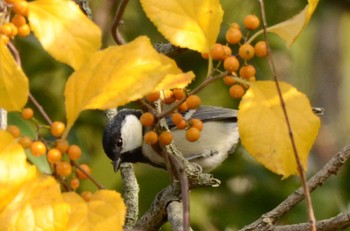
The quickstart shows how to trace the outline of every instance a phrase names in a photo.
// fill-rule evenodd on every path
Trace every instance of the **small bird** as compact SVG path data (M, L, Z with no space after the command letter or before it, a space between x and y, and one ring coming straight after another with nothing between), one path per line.
M174 137L174 143L188 161L199 164L205 172L209 172L221 164L230 154L234 152L239 141L239 135L237 123L237 110L230 109L212 106L202 106L196 109L190 110L183 114L184 120L189 120L195 118L202 120L204 126L199 140L192 142L186 140L185 135L186 130L178 130L168 116L166 119L168 126ZM140 117L143 111L131 109L122 109L109 121L104 130L103 139L103 147L106 154L111 159L115 172L117 172L121 163L126 162L136 163L138 162L150 164L157 167L165 168L165 164L163 159L150 145L146 144L143 140L144 129L140 121Z

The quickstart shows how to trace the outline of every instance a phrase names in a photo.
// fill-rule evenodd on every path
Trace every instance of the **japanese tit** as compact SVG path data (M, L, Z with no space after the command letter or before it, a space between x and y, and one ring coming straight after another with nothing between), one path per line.
M237 124L237 110L211 106L202 106L194 110L190 110L183 115L186 120L193 118L201 119L204 125L199 141L194 142L190 142L185 139L185 130L178 130L168 117L166 120L174 138L174 142L185 158L191 162L195 162L201 166L205 172L211 171L223 162L236 148L239 141L239 136ZM138 163L137 162L147 163L157 167L165 168L164 160L151 146L143 142L143 138L144 130L139 119L142 114L140 110L122 109L109 121L104 130L103 139L103 147L106 154L111 159L115 172L118 171L120 164L124 162Z

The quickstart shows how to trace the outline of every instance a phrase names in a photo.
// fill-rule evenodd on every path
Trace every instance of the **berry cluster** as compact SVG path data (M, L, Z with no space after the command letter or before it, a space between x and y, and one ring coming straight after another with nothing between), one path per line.
M232 98L241 98L245 94L246 86L241 82L245 81L238 81L240 78L249 81L254 81L255 79L256 71L254 66L247 62L255 56L260 57L265 57L267 54L267 46L265 41L259 41L254 46L247 42L250 32L257 29L260 25L260 21L258 17L254 15L247 15L244 20L244 25L247 32L245 37L243 36L241 28L238 23L232 23L226 33L225 38L226 36L227 45L223 45L219 43L214 44L211 48L208 54L202 54L202 58L208 58L210 54L212 59L222 61L224 69L231 74L226 76L222 79L226 85L230 86L229 92ZM237 54L232 54L232 50L236 48L237 50ZM239 47L233 47L237 45Z
M176 110L171 115L171 119L178 130L187 129L185 135L187 140L191 142L197 141L200 137L200 132L203 128L203 123L198 119L191 119L190 121L186 121L183 117L181 113L188 111L188 110L198 108L201 102L200 96L194 95L187 95L186 91L182 89L174 89L168 91L162 92L162 98L161 96L161 92L155 92L148 95L144 98L150 103L153 103L161 98L162 103L169 105L177 104L178 106ZM156 130L156 120L155 115L149 112L142 113L140 120L142 125L148 127L149 127L149 131L144 134L144 140L147 144L152 145L159 143L163 145L169 145L173 140L173 134L169 131L164 131L157 133Z
M31 29L27 22L28 12L29 11L28 2L25 0L5 0L5 4L6 8L4 20L0 20L0 41L6 44L17 35L22 37L29 36Z
M40 125L35 119L33 110L30 108L24 108L21 113L22 119L34 121L38 129L38 138L34 140L27 136L21 136L21 131L16 125L10 125L7 127L7 131L18 140L19 144L25 149L29 149L31 154L34 156L39 157L46 155L46 158L51 167L54 176L62 182L66 190L76 190L78 187L81 179L86 179L91 174L91 170L89 166L85 164L78 165L74 162L79 159L82 153L81 148L77 145L70 145L68 141L63 139L60 139L65 130L65 124L60 121L53 122L50 126ZM51 135L54 139L49 141L40 136L39 131L40 128L48 129ZM71 173L75 172L75 174Z

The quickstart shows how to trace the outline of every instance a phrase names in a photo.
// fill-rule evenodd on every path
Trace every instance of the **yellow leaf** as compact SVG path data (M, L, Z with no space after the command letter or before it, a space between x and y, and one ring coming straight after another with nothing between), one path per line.
M65 98L67 121L66 135L81 111L88 109L104 109L116 107L140 98L153 91L160 82L169 75L182 73L173 61L156 52L147 37L140 37L132 42L121 46L114 46L95 53L88 62L83 65L81 69L73 73L67 82L65 90ZM187 78L183 78L182 82L177 81L178 86L182 86L188 84L194 77L193 73L189 73ZM162 85L163 88L178 87L174 86Z
M166 1L150 0L141 0L142 6L146 14L155 25L163 36L176 46L188 48L203 53L208 52L211 45L215 44L219 31L223 16L223 11L219 0L170 0Z
M126 209L120 194L114 191L106 190L99 190L94 194L89 202L85 202L79 195L73 192L63 194L64 200L72 206L67 230L123 230L124 221L125 219Z
M9 203L5 209L0 213L0 230L66 230L67 223L69 218L70 206L64 201L60 190L60 186L53 177L40 174L36 174L38 175L32 180L26 182L11 203Z
M23 149L13 137L12 135L5 131L0 130L0 211L14 198L20 189L23 184L28 180L32 179L36 173L36 170L34 166L29 166L26 161L26 157L25 153Z
M20 111L26 103L29 95L29 89L28 80L26 76L22 70L17 64L13 57L7 48L4 43L0 42L0 108L3 108L9 111Z
M192 71L191 72L183 73L177 66L175 61L166 56L162 54L159 54L159 57L164 65L170 65L170 70L167 72L171 74L166 74L162 81L160 82L154 90L155 91L163 90L173 88L183 88L187 86L193 79L194 75Z
M73 1L65 0L37 0L29 3L29 18L30 25L36 36L44 48L46 50L56 59L71 66L76 70L84 63L86 62L90 55L100 48L101 44L101 31L87 16L83 14L78 5L76 5Z
M279 98L274 81L257 81L252 84L240 103L238 115L238 124L242 144L252 156L260 162L267 168L276 173L281 175L285 178L293 174L298 174L296 159L295 159L286 123ZM313 112L307 97L292 86L284 82L280 82L281 89L286 106L288 115L295 141L297 149L302 165L306 170L307 164L307 158L310 150L317 136L320 125L320 120Z
M276 34L286 41L286 42L289 47L291 46L308 23L318 3L318 0L309 0L309 4L298 14L291 18L285 21L275 25L268 28L267 29L268 32L271 32Z

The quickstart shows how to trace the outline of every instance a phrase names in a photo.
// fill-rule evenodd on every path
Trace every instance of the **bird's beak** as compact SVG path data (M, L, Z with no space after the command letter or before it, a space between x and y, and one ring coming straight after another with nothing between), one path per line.
M115 173L118 172L118 171L120 167L121 162L121 158L117 158L116 160L113 160L112 165L113 163L113 168Z

